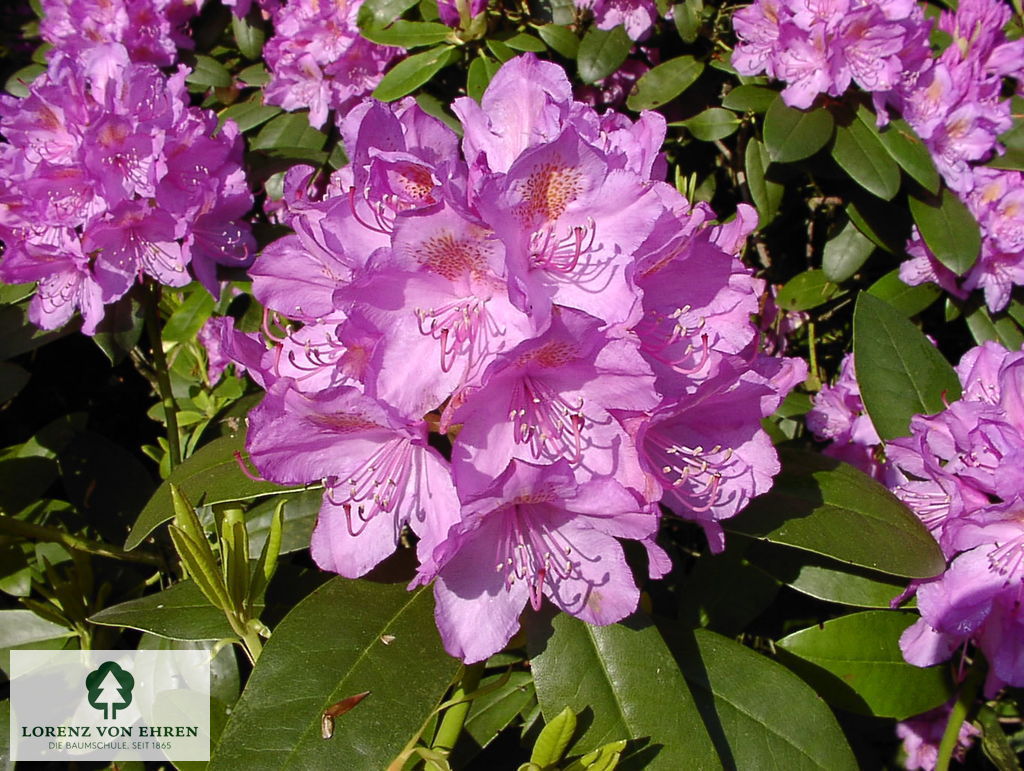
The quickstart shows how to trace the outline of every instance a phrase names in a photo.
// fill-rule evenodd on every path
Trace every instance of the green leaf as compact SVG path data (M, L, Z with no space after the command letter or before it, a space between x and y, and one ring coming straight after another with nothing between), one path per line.
M723 99L722 106L733 110L764 114L778 96L778 92L764 86L750 85L739 85L728 92Z
M983 165L990 168L1005 170L1024 170L1024 149L1018 148L1011 148L1001 155L997 155Z
M576 729L576 716L572 709L566 707L549 721L541 731L534 745L531 755L530 762L543 768L553 766L562 759Z
M704 70L704 63L687 54L668 60L646 72L636 83L627 100L627 107L637 112L658 107L671 101L688 88L697 80ZM582 45L580 57L582 61Z
M36 285L35 281L18 284L4 284L0 283L0 305L4 305L18 303L31 297L35 294Z
M167 321L162 331L162 339L166 342L184 342L194 340L198 332L213 313L215 305L213 297L202 286L194 285L187 295L184 301L174 312Z
M131 628L169 639L184 640L218 640L233 637L234 633L223 612L209 602L194 582L187 580L173 585L162 591L105 608L89 618L90 622L98 625ZM255 607L257 612L262 610L262 603L257 603Z
M710 142L724 138L735 132L740 124L739 120L732 111L717 107L712 107L687 120L682 121L680 125L684 126L696 138L700 140Z
M944 665L922 668L907 664L899 647L899 637L917 618L916 614L879 610L874 610L844 616L799 631L777 641L776 645L799 659L785 662L808 682L832 705L857 713L901 720L924 712L945 703L953 695L948 668Z
M728 639L706 630L697 629L688 650L682 651L678 661L700 704L719 754L730 768L787 771L799 769L819 769L823 771L854 771L858 764L834 716L808 685L784 667ZM684 763L674 768L693 768L692 764Z
M522 713L537 701L531 673L513 670L508 676L508 680L505 684L474 699L465 726L466 731L479 749L487 747L492 741ZM505 673L484 678L480 684L481 690L486 689L506 677Z
M20 366L9 362L0 362L0 406L14 398L30 380L30 373Z
M1020 771L1021 767L1019 759L1002 726L995 711L990 706L984 705L978 712L977 721L982 730L981 742L983 751L986 757L998 771Z
M177 467L159 488L142 510L127 539L125 549L132 549L139 545L150 533L173 516L170 484L176 484L191 502L197 505L211 505L217 503L250 499L286 491L273 483L253 480L243 474L234 454L244 451L244 435L237 434L218 438L203 447Z
M467 94L477 102L481 100L486 89L500 65L496 62L486 57L481 56L474 59L470 64L467 75Z
M925 243L939 261L958 275L963 275L973 266L980 252L981 238L978 222L954 192L944 187L939 196L924 199L911 195L909 199L911 213Z
M251 141L250 146L252 150L266 151L284 148L298 148L317 151L321 151L327 140L326 135L310 126L308 116L304 111L299 113L284 113L270 120Z
M566 59L575 60L578 54L580 41L574 32L567 27L556 24L545 24L537 29L538 34L548 46Z
M450 45L441 45L409 57L401 61L388 72L373 92L372 96L382 101L393 101L410 93L428 81L437 73L458 58L458 52Z
M543 42L535 37L526 33L519 33L502 41L505 45L517 51L540 53L546 52L547 48Z
M721 768L705 728L698 708L671 654L656 628L640 616L610 626L592 626L562 612L553 619L551 636L543 640L544 630L530 630L532 668L539 702L545 718L550 721L567 706L575 713L586 711L592 717L570 750L571 754L588 752L608 742L626 738L647 737L658 750L650 769Z
M599 748L575 760L565 767L565 771L614 771L617 767L622 753L626 748L628 743L624 740L604 744Z
M780 584L760 569L744 559L745 553L754 542L741 538L736 544L730 541L729 548L721 554L703 554L696 561L679 590L679 616L692 626L705 626L726 635L739 634L758 616L770 606L777 596Z
M265 123L282 112L280 107L273 105L263 105L262 100L262 93L256 93L249 100L231 105L223 110L218 114L221 124L228 120L233 120L238 126L240 132L246 132Z
M366 0L359 8L357 23L361 29L368 26L381 27L388 25L416 4L419 0Z
M764 121L764 142L771 160L777 162L790 162L809 157L814 154L832 138L835 126L831 113L824 109L815 109L804 111L789 107L783 101L781 96L777 96L768 109Z
M764 144L758 140L752 138L747 143L745 153L745 162L746 180L753 201L758 211L760 224L762 228L774 220L785 193L785 187L781 184L766 178L766 173L771 162Z
M232 14L232 32L239 50L247 59L252 60L260 59L266 37L266 22L263 18L261 11L258 7L252 7L244 18L240 18Z
M285 554L309 548L311 536L323 498L323 490L319 487L270 498L253 506L246 515L249 534L250 557L254 559L259 555L268 537L276 509L283 503L282 514L283 518L280 548L280 553Z
M10 759L11 755L10 750L10 730L6 731L0 731L0 771L14 771L16 765ZM11 711L9 699L4 699L0 704L0 726L10 726Z
M938 193L941 183L941 179L932 159L931 153L907 122L903 118L891 119L886 127L877 132L879 139L892 158L915 180L931 193Z
M899 190L901 179L899 167L882 143L873 122L864 122L858 113L847 125L838 124L831 153L834 159L860 186L874 195L885 200L891 200Z
M584 83L594 83L616 71L625 59L633 45L623 26L619 25L610 30L602 30L592 27L587 31L579 45L577 56L578 75Z
M904 246L910 234L910 213L899 210L894 211L894 207L871 195L862 194L853 198L846 207L846 213L861 233L867 237L879 247L897 256L904 256Z
M444 653L434 623L432 594L429 588L410 593L402 586L335 578L304 598L277 626L262 653L212 755L209 771L244 767L286 769L385 768L420 727L445 692L459 663ZM333 739L321 739L322 712L334 703L364 691L372 693L355 708L335 720Z
M746 552L748 559L760 568L797 591L821 600L854 607L888 609L891 601L906 591L907 581L886 574L858 568L815 555L806 551L764 543L757 543Z
M41 618L29 610L15 609L17 610L0 610L0 649L9 649L47 640L72 636L73 632L67 628L50 622Z
M858 298L854 314L854 352L858 382L865 407L880 437L885 440L908 435L910 419L914 414L931 414L943 410L946 404L959 398L961 389L957 374L942 355L913 324L891 305L863 291Z
M233 85L231 73L218 61L212 57L204 54L194 54L186 59L187 63L191 64L193 69L185 78L186 83L197 86L209 88L227 88Z
M842 230L824 245L822 265L824 274L830 281L839 283L853 276L864 264L875 249L874 243L860 232L852 222L848 221Z
M237 611L243 611L249 596L250 582L249 547L242 510L233 507L224 510L220 528L220 550L223 581L230 599L230 607Z
M822 270L807 270L795 276L787 282L779 292L776 301L780 308L787 311L803 311L822 305L836 295L839 290L838 286L830 281Z
M106 313L97 326L93 341L103 352L111 363L115 366L123 361L137 344L141 336L144 325L143 312L140 303L130 295L122 298L106 308Z
M7 92L12 95L19 98L26 98L29 94L29 88L34 80L48 70L44 64L33 63L21 68L12 74L7 80L4 87Z
M485 41L487 47L500 63L504 63L512 59L517 55L515 51L497 39L490 38Z
M247 609L251 609L254 604L263 594L276 571L278 559L281 552L281 546L283 523L283 511L286 500L281 500L278 504L271 519L269 530L259 554L253 574L252 581L245 604ZM249 550L253 549L250 543Z
M230 611L235 609L216 564L207 559L209 547L204 538L198 541L175 525L169 525L168 530L175 548L189 577L194 581L208 601L216 607L225 611Z
M918 518L885 487L853 467L816 453L788 449L780 451L782 469L769 493L758 497L737 517L722 523L728 530L813 552L843 562L898 576L922 579L936 575L945 568L945 561L937 544Z
M65 336L77 330L78 324L74 322L67 324L59 330L51 331L43 331L27 319L27 303L16 305L0 305L0 360L4 360L29 351Z
M987 341L996 341L1009 350L1019 350L1024 343L1024 333L1021 328L1008 314L998 314L994 319L989 313L985 305L978 302L973 309L965 308L965 320L976 343L980 345Z
M871 295L885 301L905 316L910 317L919 313L931 305L942 294L942 290L935 284L927 283L915 286L910 286L902 282L898 268L886 274L876 281L867 291Z
M698 37L702 21L703 0L683 0L672 6L673 20L680 38L686 43L693 43Z
M365 27L361 29L361 35L367 39L382 45L396 46L408 49L445 42L452 34L452 29L446 25L436 22L418 22L399 19L391 24L381 27Z
M249 87L261 87L269 83L270 76L262 62L258 62L245 68L238 73L237 79L240 84Z

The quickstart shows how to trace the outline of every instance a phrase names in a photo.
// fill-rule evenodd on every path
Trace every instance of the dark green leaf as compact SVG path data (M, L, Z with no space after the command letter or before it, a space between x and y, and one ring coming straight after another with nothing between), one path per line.
M1019 350L1024 343L1024 335L1019 325L1007 314L998 314L994 319L989 313L984 304L978 303L971 309L965 308L965 320L976 343L981 344L987 341L996 341L1009 350Z
M253 6L244 18L240 18L232 14L232 31L240 52L249 60L256 60L260 58L266 37L266 23L258 6Z
M703 0L683 0L672 6L673 20L681 39L687 43L693 43L698 37L702 20L701 15L703 8Z
M28 96L30 87L33 81L47 70L46 66L42 64L34 63L21 68L12 74L5 83L5 90L10 94L19 98L24 98Z
M78 326L77 322L72 322L55 331L43 331L27 319L26 305L0 305L0 360L8 359L58 339L77 330Z
M229 119L234 120L238 126L241 132L246 132L255 127L261 125L282 112L280 107L273 105L263 105L262 100L262 94L258 93L246 101L234 104L218 113L221 123Z
M981 243L981 237L978 222L953 191L944 187L940 196L923 199L913 196L909 197L911 213L926 244L940 262L958 275L963 275L973 266L979 254Z
M697 139L710 142L724 138L735 132L739 125L739 121L732 111L716 107L708 109L689 119L682 121L680 125L684 126Z
M310 126L307 114L303 113L286 113L277 116L264 126L250 144L250 149L264 151L282 148L299 148L318 151L323 148L327 140L326 135Z
M657 751L649 769L721 768L690 691L658 630L642 617L636 616L622 623L605 626L592 626L562 612L553 619L550 637L544 640L541 630L531 630L532 669L539 702L546 719L550 721L567 706L577 713L586 712L590 718L570 749L571 754L587 752L608 742L626 738L648 737Z
M141 512L127 539L125 548L132 549L139 545L154 529L174 516L169 485L176 484L194 505L210 505L220 502L244 500L282 492L282 488L270 482L255 481L243 474L234 454L244 449L244 436L240 434L218 438L206 445L176 468L164 483L160 486Z
M941 179L933 161L930 152L908 123L902 118L890 120L887 126L877 133L882 143L892 157L907 173L927 190L933 194L939 191Z
M270 80L270 76L262 62L257 63L249 66L239 72L237 78L240 84L251 87L261 87L267 84Z
M480 101L493 75L497 71L499 64L486 57L476 57L470 64L467 75L467 94L476 101Z
M191 63L193 68L190 74L186 76L186 83L200 87L227 88L232 86L233 82L230 72L217 60L207 55L201 54L193 54Z
M899 636L918 617L909 613L874 610L843 616L792 634L775 644L798 659L785 662L819 692L830 704L853 712L902 720L927 711L948 701L952 694L949 670L945 665L923 668L906 663L899 646Z
M365 38L382 45L396 46L408 49L422 46L433 45L446 41L452 35L452 29L446 25L435 22L419 22L400 20L383 27L366 27L361 29L361 33Z
M208 601L194 582L186 580L176 584L160 592L108 607L90 617L89 622L100 625L132 628L170 639L185 640L218 640L236 636L223 612ZM257 614L263 605L257 603Z
M574 32L567 27L555 24L547 24L536 29L539 35L549 47L567 59L575 59L578 53L580 41Z
M750 85L740 85L729 91L725 96L722 103L724 107L734 110L761 113L765 113L779 94L777 92L764 86Z
M30 373L23 368L16 364L5 362L0 362L0 406L14 398L28 382L30 378Z
M935 284L927 283L915 286L905 285L899 277L899 269L886 274L879 279L868 289L868 293L886 302L907 317L914 316L927 308L942 294L942 290Z
M366 0L359 8L357 21L360 28L371 27L382 27L388 25L416 4L419 0Z
M14 771L15 765L11 760L10 745L10 731L0 731L0 771ZM0 704L0 725L5 726L10 726L10 721L11 715L9 699L4 699Z
M892 306L870 294L862 292L858 299L854 315L854 351L858 382L865 407L880 437L890 439L908 435L910 418L916 414L930 414L943 410L946 404L959 398L961 389L956 373L942 355L913 324Z
M521 713L536 701L532 676L526 672L516 671L511 673L505 684L474 699L465 727L467 732L478 748L484 748ZM480 685L482 689L492 686L507 675L499 674L483 679Z
M502 42L496 39L487 39L485 42L487 47L500 63L504 63L512 59L517 55L515 51L507 46Z
M1011 148L1001 155L997 155L983 165L990 168L1005 170L1024 170L1024 149L1020 148Z
M182 303L167 321L162 332L162 339L167 342L184 342L194 340L198 332L213 313L215 302L212 296L202 287L195 284Z
M787 311L802 311L816 307L828 301L839 291L839 287L830 281L822 270L807 270L795 276L787 282L779 292L776 301L780 308Z
M111 364L116 365L123 361L139 341L144 325L141 305L135 298L129 295L108 306L104 317L97 326L93 341L107 357Z
M695 563L680 591L680 616L687 619L692 626L705 626L726 635L740 634L750 622L771 605L778 593L779 583L744 559L745 548L751 542L742 540L737 543L730 542L730 548L720 555L703 554Z
M907 212L894 211L893 207L873 196L863 194L853 198L846 207L846 213L859 231L879 247L893 254L900 256L904 255L904 246L910 234L910 218Z
M837 125L832 152L832 156L854 181L874 195L885 200L891 200L899 190L901 180L899 167L884 146L873 123L867 123L856 115L848 125Z
M888 609L892 600L902 594L907 586L906 580L884 574L855 567L821 557L810 552L758 542L746 552L748 559L760 568L797 591L817 599L855 607Z
M502 41L505 45L514 50L527 52L542 53L547 50L545 44L540 40L533 36L526 33L520 33Z
M833 238L826 243L823 252L823 272L828 279L837 283L844 281L854 275L863 265L874 250L875 246L871 240L862 234L852 222L848 221L842 230Z
M783 467L770 492L757 498L735 518L722 523L728 530L813 552L843 562L898 576L924 578L936 575L945 568L945 561L937 544L916 516L886 488L855 468L816 453L784 449L780 454Z
M790 162L806 158L814 154L832 138L835 126L831 113L824 109L814 109L805 111L788 107L778 95L767 110L764 125L764 142L771 160L778 162Z
M712 738L725 766L729 768L765 771L793 771L797 769L819 769L823 771L855 771L858 766L843 733L830 710L805 683L782 666L726 638L699 628L694 634L695 642L679 656L680 665L696 697ZM692 764L683 762L674 768L696 768Z
M698 79L705 67L704 63L691 56L683 55L662 63L645 73L638 81L627 99L627 107L637 112L658 107L671 101L688 88ZM580 58L582 62L582 45Z
M1020 761L1001 724L995 711L985 704L978 712L977 721L982 730L981 742L983 751L986 757L998 771L1021 771Z
M428 81L437 73L458 58L458 52L450 45L441 45L409 57L396 64L384 77L373 93L373 97L382 101L392 101L408 94Z
M285 769L385 768L420 727L445 692L459 663L444 653L434 624L432 595L429 588L410 593L401 585L389 585L335 578L306 597L275 627L211 758L210 771L243 767ZM321 739L322 713L329 706L365 690L371 694L356 707L334 721L333 739Z
M747 143L745 153L745 167L747 184L753 201L758 210L760 227L764 227L774 220L783 197L785 189L783 185L766 178L766 174L770 161L767 151L763 143L756 139L751 138Z
M324 492L320 487L275 497L254 506L247 514L247 526L249 533L250 557L254 559L258 556L266 540L276 508L284 499L282 540L280 549L281 553L288 553L308 548L312 532L321 504Z
M626 58L633 44L621 24L610 30L602 30L592 27L587 31L578 48L577 59L578 75L584 83L593 83L615 72Z
M7 305L17 303L29 298L35 293L36 282L28 282L19 284L4 284L0 283L0 305Z

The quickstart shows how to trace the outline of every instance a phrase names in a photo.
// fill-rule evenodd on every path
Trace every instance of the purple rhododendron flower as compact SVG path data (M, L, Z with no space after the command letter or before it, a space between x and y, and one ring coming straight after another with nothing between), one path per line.
M26 98L0 97L0 127L8 143L0 145L0 235L6 247L0 267L0 279L13 282L38 281L40 288L30 306L31 319L46 330L60 327L78 309L83 315L83 332L93 334L107 304L121 298L144 275L169 286L183 286L195 276L215 295L219 290L217 266L247 266L256 246L244 217L253 203L242 170L242 140L234 124L228 121L218 133L216 115L189 106L182 70L168 79L154 65L133 63L123 45L112 43L93 47L77 56L56 52L46 73L34 81Z
M907 771L933 771L937 763L939 748L952 707L951 703L936 708L920 715L897 723L896 734L902 741L902 748L905 755L903 764ZM975 737L981 734L980 730L968 721L964 721L959 732L953 757L962 762Z
M1011 352L994 343L987 343L966 353L957 369L963 388L963 396L938 415L913 417L910 437L893 440L889 446L890 461L906 477L893 491L913 509L934 534L951 564L942 576L918 584L916 591L921 618L904 632L900 644L907 662L924 667L949 659L952 652L970 640L981 649L990 665L985 690L990 696L1005 685L1024 685L1024 621L1018 611L1024 599L1024 470L1024 351Z
M592 11L597 29L609 30L622 25L631 40L638 41L647 37L658 16L656 4L651 0L573 0L578 9Z
M360 575L391 553L406 523L418 535L419 583L435 580L438 624L450 653L480 661L507 644L528 601L536 609L544 598L591 623L612 623L634 611L639 593L617 538L638 540L646 547L653 576L668 572L668 558L655 544L660 501L705 527L716 550L722 546L721 522L769 487L779 461L760 422L807 372L802 362L763 356L753 318L764 287L736 257L757 220L752 207L741 206L734 221L716 225L709 206L694 206L659 179L665 120L647 112L636 121L575 101L563 70L528 55L507 62L479 101L459 98L452 107L462 123L463 139L408 99L388 105L367 101L349 111L339 126L350 162L314 194L303 170L289 176L277 217L295 232L267 246L251 269L254 293L268 311L263 337L220 328L219 349L245 366L270 393L253 417L249 440L253 461L266 478L285 483L324 481L326 490L312 549L320 565L345 575ZM428 429L449 436L452 467L425 444ZM682 452L666 472L663 443Z

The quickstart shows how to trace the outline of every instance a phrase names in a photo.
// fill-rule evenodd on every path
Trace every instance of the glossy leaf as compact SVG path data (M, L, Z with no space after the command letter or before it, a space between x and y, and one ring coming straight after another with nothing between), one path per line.
M434 625L432 596L429 589L408 593L403 586L335 578L306 597L275 627L212 755L210 771L243 767L285 769L385 768L420 727L445 692L459 664L444 652ZM333 739L321 739L322 712L329 706L365 690L371 693L358 706L335 720Z
M770 163L767 151L763 143L756 139L750 139L746 145L745 160L746 181L752 198L759 214L759 223L762 228L776 218L777 213L785 192L784 186L767 178L766 173Z
M547 24L537 28L538 34L548 46L562 56L568 59L573 59L577 58L580 42L579 38L567 27L555 24Z
M425 83L457 57L457 51L450 45L439 45L439 46L411 56L399 62L386 74L373 92L372 96L382 101L393 101L410 93Z
M822 108L805 111L788 107L778 95L766 112L764 123L764 142L771 160L778 162L791 162L806 158L814 154L833 137L835 126L832 114Z
M704 63L691 56L685 55L668 60L646 72L637 82L626 103L628 108L635 111L656 108L672 100L687 89L699 78L705 67Z
M860 293L854 315L854 352L858 382L865 407L880 437L887 439L908 435L910 418L915 414L933 414L960 396L960 383L952 367L926 337L897 310L885 302L867 293Z
M963 275L974 265L980 252L981 238L978 222L953 191L944 187L940 195L926 200L912 195L909 199L911 213L925 243L939 261L958 275Z
M776 301L780 308L787 311L801 311L811 309L823 304L835 296L839 289L837 285L831 282L822 270L807 270L795 276L787 282L779 292Z
M247 101L236 103L220 112L219 117L222 122L230 119L235 121L241 132L246 132L265 123L282 112L281 108L275 105L263 105L261 93L257 93Z
M945 568L945 561L937 544L916 516L885 487L853 467L816 453L784 449L780 454L783 466L770 492L757 498L735 518L722 521L727 530L824 555L839 561L898 576L922 579L936 575Z
M569 754L588 752L612 740L646 737L657 751L649 768L717 768L721 767L690 691L658 630L641 616L610 626L592 626L562 612L553 619L551 633L545 640L542 630L531 630L530 639L532 666L539 703L548 722L566 707L586 715Z
M779 93L765 86L749 85L740 85L729 91L722 100L723 107L734 110L758 113L765 113L777 97Z
M697 629L691 643L679 656L680 666L699 701L701 711L724 765L729 768L788 771L799 769L819 769L823 771L854 771L858 764L833 714L808 685L781 665L733 641L709 631ZM697 768L689 763L675 768Z
M100 625L132 628L165 638L180 640L217 640L233 637L234 633L223 612L208 601L195 583L186 580L173 585L162 591L108 607L91 616L89 622ZM262 609L262 604L256 603L257 612Z
M531 755L530 762L543 768L554 765L562 759L576 729L577 723L576 715L571 708L567 707L549 721L541 731L534 745Z
M202 448L176 468L160 487L142 510L127 539L125 549L135 548L157 527L173 517L170 484L176 484L194 505L211 505L215 503L250 499L285 491L273 483L250 479L242 471L234 454L244 450L244 435L236 434L214 440Z
M999 314L994 318L988 311L984 304L979 303L971 309L965 309L965 319L972 336L977 344L981 344L987 341L996 341L1009 350L1019 350L1024 343L1024 333L1019 325L1009 315Z
M601 30L591 26L580 43L577 54L577 67L579 76L584 83L593 83L616 71L625 59L633 45L623 26L619 25L610 30Z
M709 142L721 139L731 135L737 130L740 122L732 111L716 107L712 107L691 118L680 122L694 137L700 140Z
M823 250L822 266L823 272L829 280L838 283L852 277L864 264L875 249L874 243L860 232L854 224L848 221L841 231L826 243Z
M393 23L382 27L365 27L361 29L361 33L365 38L382 45L396 46L408 49L429 45L434 45L446 41L452 34L452 29L446 25L436 22L416 22L399 19Z
M297 148L316 151L321 151L328 139L324 133L311 127L306 113L284 113L270 120L251 141L249 149L267 151L284 148Z
M907 317L916 315L934 303L943 292L937 285L929 283L913 286L909 286L901 281L898 269L884 275L868 288L867 292L873 296L883 300Z
M837 125L832 152L832 157L847 173L859 185L874 195L885 200L891 200L899 190L901 178L899 167L883 145L873 124L866 123L857 116L852 119L848 125Z
M877 132L882 144L893 159L915 180L931 193L938 193L941 183L941 178L936 168L930 152L908 123L902 118L890 119L888 125Z
M925 712L948 701L953 694L948 667L944 665L925 668L916 667L905 662L899 646L899 636L917 618L915 614L877 610L843 616L799 631L777 641L776 645L800 660L786 662L822 695L832 705L861 714L903 719Z
M358 25L362 28L368 26L382 27L394 21L407 10L415 5L419 0L367 0L360 5L357 19Z

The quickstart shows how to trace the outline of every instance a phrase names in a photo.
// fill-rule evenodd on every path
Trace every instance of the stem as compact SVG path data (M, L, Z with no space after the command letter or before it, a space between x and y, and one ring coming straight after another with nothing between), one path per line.
M126 551L120 548L100 541L84 538L53 528L24 521L5 515L0 515L0 532L9 535L21 536L47 542L59 543L67 547L93 555L163 567L165 563L160 556L143 551Z
M978 666L977 662L960 686L940 743L935 767L935 771L948 771L949 765L958 743L960 729L974 703L983 678L982 667Z
M453 749L462 731L465 720L472 705L471 700L452 705L445 713L431 748L447 754ZM453 700L461 698L477 689L485 667L484 661L465 666L463 672L460 683L452 697Z
M168 367L163 348L158 308L160 285L151 284L144 293L143 303L145 315L145 324L149 338L160 399L163 407L167 429L170 467L172 471L181 461L180 439L177 420L177 406L173 396L168 371Z

